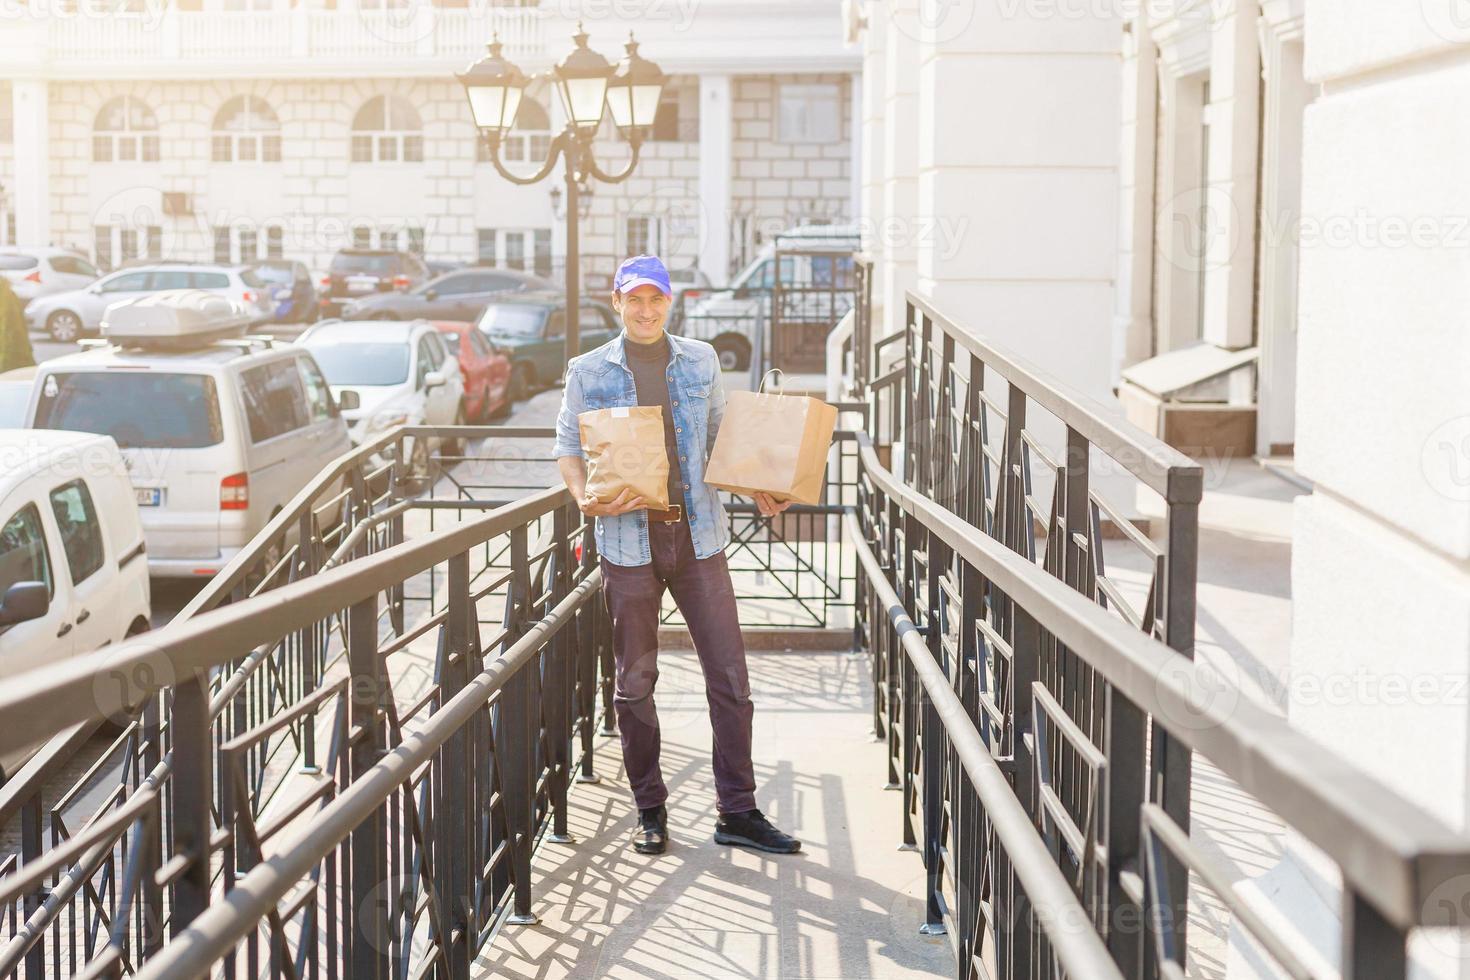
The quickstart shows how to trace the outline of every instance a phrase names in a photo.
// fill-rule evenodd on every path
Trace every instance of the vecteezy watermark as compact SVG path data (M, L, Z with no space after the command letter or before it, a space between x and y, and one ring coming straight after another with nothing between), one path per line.
M1463 963L1470 954L1470 875L1454 875L1437 884L1425 898L1420 917L1427 927L1418 931L1422 941L1437 952Z
M0 22L24 20L48 20L63 21L124 19L141 25L145 31L157 30L172 7L172 0L0 0Z
M1058 20L1072 21L1091 20L1135 20L1146 16L1153 23L1173 18L1181 4L1178 0L996 0L996 9L1001 19ZM1217 25L1237 8L1239 0L1199 0L1180 16Z
M1460 43L1470 40L1470 0L1420 0L1420 11L1425 22L1434 33L1445 40Z
M1217 725L1233 711L1241 696L1240 673L1236 663L1227 657L1196 661L1181 655L1170 658L1155 675L1157 715L1166 729L1203 730Z
M921 43L942 43L955 40L963 34L973 22L976 10L975 0L898 0L898 2L883 3L880 8L888 13L891 29Z
M437 10L431 0L389 0L381 6L374 7L356 6L356 15L368 33L387 43L402 45L413 44L431 37L437 28L438 20Z
M1437 493L1450 500L1461 503L1470 502L1470 414L1451 419L1435 428L1424 442L1421 452L1421 470L1427 483Z
M675 32L685 31L691 26L697 13L701 0L554 0L553 3L543 5L541 9L551 8L562 20L570 22L615 21L620 27L650 21L659 21L671 23Z

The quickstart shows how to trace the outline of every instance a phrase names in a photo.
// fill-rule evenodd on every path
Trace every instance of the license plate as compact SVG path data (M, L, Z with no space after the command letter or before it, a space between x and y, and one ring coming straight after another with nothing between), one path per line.
M362 293L376 290L378 284L376 279L350 279L346 281L346 286L349 293Z
M162 492L160 488L135 488L136 502L138 506L145 506L156 507L161 505L161 500Z

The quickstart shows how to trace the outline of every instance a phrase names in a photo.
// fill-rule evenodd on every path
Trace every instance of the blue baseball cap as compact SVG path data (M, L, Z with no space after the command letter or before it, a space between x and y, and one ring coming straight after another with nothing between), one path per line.
M627 259L621 264L614 279L614 291L620 294L624 294L642 285L653 285L667 296L672 296L670 277L665 266L659 258L649 255L639 255Z

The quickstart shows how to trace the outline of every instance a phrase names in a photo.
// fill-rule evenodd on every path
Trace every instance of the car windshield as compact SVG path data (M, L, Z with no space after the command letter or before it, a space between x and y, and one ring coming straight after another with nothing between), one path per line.
M547 314L547 308L522 304L490 304L484 311L478 323L479 329L492 336L528 337L539 337Z
M306 344L322 369L329 384L341 386L384 386L401 384L407 380L409 363L409 346L401 341L365 341L324 339Z
M20 271L34 268L38 265L38 261L35 257L17 254L0 254L0 271Z
M124 371L53 373L43 383L34 427L89 432L111 436L121 448L159 448L178 449L201 448L221 443L223 435L216 387L213 378L203 375Z
M32 382L28 380L23 382L7 381L0 381L0 429L23 428L25 415L32 389Z
M353 274L391 275L394 268L394 257L392 253L338 253L332 260L330 268L332 273Z

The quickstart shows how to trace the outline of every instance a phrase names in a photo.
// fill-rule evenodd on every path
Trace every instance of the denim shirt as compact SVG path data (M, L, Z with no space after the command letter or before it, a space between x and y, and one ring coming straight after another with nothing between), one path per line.
M729 541L728 521L717 491L703 482L706 463L725 410L725 397L717 356L712 346L703 341L669 335L670 355L667 376L683 483L683 501L696 557L702 560L721 552ZM554 457L584 456L577 417L582 411L618 407L634 407L637 403L633 374L626 361L624 333L611 341L568 362L562 406L558 417ZM595 518L594 527L598 552L614 565L641 566L651 561L646 510L639 509L620 516Z

